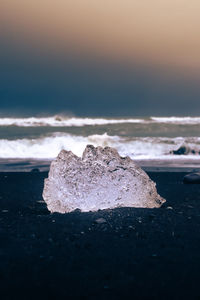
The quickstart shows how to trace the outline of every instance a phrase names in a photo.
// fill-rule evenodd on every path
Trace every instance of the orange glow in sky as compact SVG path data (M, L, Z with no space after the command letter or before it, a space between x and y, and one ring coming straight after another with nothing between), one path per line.
M177 69L196 70L200 70L200 0L164 0L55 0L1 0L0 5L0 33L10 32L17 38L19 37L25 40L32 40L58 51L67 51L71 49L90 54L108 57L123 61L136 62L152 63L160 65L169 65Z

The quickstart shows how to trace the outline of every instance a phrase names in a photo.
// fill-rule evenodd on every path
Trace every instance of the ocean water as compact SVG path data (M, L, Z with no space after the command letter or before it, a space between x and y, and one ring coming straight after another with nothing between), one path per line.
M48 170L51 160L55 158L62 149L70 150L80 157L87 143L96 146L110 146L116 148L121 156L129 156L145 169L150 170L170 170L187 169L196 170L200 169L200 117L164 117L132 118L85 118L61 116L49 116L51 117L13 118L0 118L0 171L29 171L36 166L42 170ZM175 152L181 147L182 151Z

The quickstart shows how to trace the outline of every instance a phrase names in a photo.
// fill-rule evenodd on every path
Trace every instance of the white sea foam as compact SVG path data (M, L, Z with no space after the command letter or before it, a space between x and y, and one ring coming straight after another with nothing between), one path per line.
M19 118L0 118L0 126L8 126L31 127L38 127L42 126L42 127L46 126L55 127L74 127L72 126L80 127L89 125L90 126L100 125L119 124L128 124L126 123L135 124L151 124L155 123L178 124L183 124L189 125L200 124L200 117L161 117L139 118L124 118L120 119L98 118L85 118L73 117L55 116L50 117L46 117L40 118L41 117Z
M78 127L90 125L90 126L95 125L121 124L124 123L143 123L147 122L143 119L117 119L95 118L87 118L69 117L51 116L53 117L35 118L37 117L23 118L0 118L0 126L10 126L31 127L49 126L54 127L70 127L74 126Z
M180 159L185 155L179 156L170 155L170 151L177 150L181 145L186 144L192 149L200 150L200 137L185 138L181 137L175 138L161 138L157 137L135 138L124 138L117 136L110 136L106 133L99 135L92 135L85 137L62 133L55 133L50 136L43 137L36 139L22 139L12 140L0 139L0 158L18 158L22 159L26 158L43 159L50 159L55 158L62 149L69 150L80 157L87 144L92 144L95 146L110 146L116 148L121 156L129 156L134 159L166 159L171 158ZM188 155L187 158L199 159L200 155Z
M87 137L79 136L75 136L68 134L64 134L58 133L51 136L37 139L26 139L8 140L4 139L0 140L0 158L40 158L51 159L57 156L59 152L63 149L70 150L76 154L76 155L81 156L83 151L87 144L90 144L104 146L112 145L116 141L117 143L118 137L109 137L106 133L102 135L92 135Z
M165 123L170 124L191 125L200 124L200 117L151 117L151 120L157 123Z

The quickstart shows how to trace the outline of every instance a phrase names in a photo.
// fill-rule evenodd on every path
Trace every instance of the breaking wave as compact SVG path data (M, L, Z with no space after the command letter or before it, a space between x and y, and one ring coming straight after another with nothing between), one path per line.
M200 117L161 117L139 118L110 119L108 118L87 118L71 117L55 116L50 117L46 117L40 118L36 117L24 118L0 118L0 126L8 126L31 127L38 127L42 126L59 127L71 127L76 126L76 127L100 125L119 124L133 123L146 124L160 123L169 124L182 124L189 125L200 124Z
M70 127L74 126L78 127L85 126L90 125L88 126L97 125L119 124L128 123L142 123L146 121L142 119L117 119L95 118L84 118L72 117L68 117L52 116L54 117L35 118L37 117L23 118L0 118L0 126L10 126L31 127L49 126L56 127Z
M0 139L0 158L18 158L22 159L26 158L43 159L54 159L62 149L70 150L80 157L87 144L92 144L95 146L110 146L116 148L121 156L129 156L134 159L167 159L174 158L179 159L183 157L187 154L187 158L199 159L200 145L200 138L196 137L188 138L184 137L168 138L161 137L131 138L127 138L116 136L110 136L106 133L99 135L90 135L86 137L62 133L54 133L52 135L34 139L18 139L14 140ZM184 155L174 155L173 152L183 145L188 145L186 146L195 151L189 152Z
M200 117L151 117L151 120L157 123L165 123L170 124L191 125L200 124Z

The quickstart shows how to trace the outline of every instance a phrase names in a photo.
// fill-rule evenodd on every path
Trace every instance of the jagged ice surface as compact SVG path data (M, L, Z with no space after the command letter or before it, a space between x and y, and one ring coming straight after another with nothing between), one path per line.
M114 148L106 147L105 148L88 145L85 150L81 158L76 156L70 151L62 150L58 156L51 164L49 175L44 184L43 196L48 208L52 212L67 213L79 208L83 212L120 207L142 207L150 208L159 207L166 201L158 195L155 184L143 170L135 164L133 160L128 157L122 158Z

